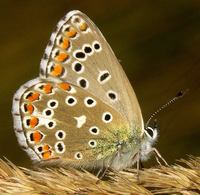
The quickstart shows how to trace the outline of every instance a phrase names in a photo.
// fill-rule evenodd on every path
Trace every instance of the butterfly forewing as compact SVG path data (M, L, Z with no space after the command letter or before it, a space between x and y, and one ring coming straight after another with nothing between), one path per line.
M140 108L135 94L122 68L110 47L99 30L87 16L79 11L70 12L58 23L56 31L52 35L49 43L45 51L44 57L41 62L41 72L40 76L45 79L51 77L55 78L56 77L64 81L66 81L78 86L87 91L92 95L111 107L122 115L128 122L131 129L134 130L134 128L140 129L140 132L143 133L143 121Z
M118 112L103 102L97 97L85 90L72 84L58 80L51 81L43 80L38 78L28 82L19 89L14 98L13 107L13 113L15 125L15 131L19 141L22 146L28 153L33 160L38 161L48 161L54 159L60 159L68 163L80 163L84 162L87 164L95 161L110 155L116 151L116 143L122 138L117 135L118 131L126 131L123 134L123 139L129 139L131 135L128 127L128 123L124 117Z

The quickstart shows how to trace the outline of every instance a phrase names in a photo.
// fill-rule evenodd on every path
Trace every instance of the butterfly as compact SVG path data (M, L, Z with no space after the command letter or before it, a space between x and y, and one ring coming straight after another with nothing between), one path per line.
M127 77L114 53L96 25L83 13L79 11L71 11L64 16L58 23L55 30L52 34L40 64L40 72L39 77L29 81L20 87L13 97L13 105L12 109L14 124L14 129L19 143L36 165L43 165L69 166L77 168L81 167L90 169L95 168L102 168L109 167L115 170L121 170L131 166L142 160L148 159L149 154L154 152L162 159L159 153L153 146L158 134L156 128L147 127L145 128L141 111L136 95Z

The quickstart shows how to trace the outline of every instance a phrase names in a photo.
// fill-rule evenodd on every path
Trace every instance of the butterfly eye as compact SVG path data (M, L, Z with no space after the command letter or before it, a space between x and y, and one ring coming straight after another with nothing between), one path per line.
M81 160L83 157L82 153L80 152L76 152L74 156L77 160Z
M157 138L158 134L157 129L154 129L150 127L147 127L145 130L146 135L151 139L149 140L155 140Z
M102 116L102 118L103 122L108 123L110 123L112 120L112 114L109 112L104 112Z
M91 148L95 148L97 145L96 141L94 140L90 140L88 143Z
M67 97L65 101L67 105L72 106L76 105L77 101L77 99L75 97L71 96L67 96Z
M84 100L84 104L88 107L92 107L96 106L96 100L94 100L94 99L90 97L86 97Z
M48 107L54 109L58 107L58 101L56 100L49 100L47 104Z
M48 108L44 110L43 111L43 115L48 117L52 117L54 115L54 111L52 109L48 109Z
M80 62L76 61L74 62L73 62L72 66L72 70L77 73L79 74L84 72L84 67Z
M60 141L61 142L57 142L55 145L55 150L57 153L61 153L60 154L65 152L65 144L64 143Z
M56 138L59 140L63 140L65 138L66 134L63 130L58 130L55 134Z

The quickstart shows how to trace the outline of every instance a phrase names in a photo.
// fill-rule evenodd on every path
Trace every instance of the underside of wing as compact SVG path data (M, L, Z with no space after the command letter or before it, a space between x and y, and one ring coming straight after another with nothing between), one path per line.
M84 14L79 11L73 11L68 13L65 17L61 19L57 25L56 31L51 36L50 41L46 49L42 61L41 59L40 77L45 79L48 78L58 78L64 81L71 83L80 87L84 90L89 91L92 95L111 107L122 115L129 123L130 128L134 130L135 128L140 129L141 133L143 132L143 120L139 104L135 94L127 77L112 50L107 42L95 24Z
M60 80L49 81L38 78L28 82L21 87L16 93L13 100L13 115L15 132L18 138L19 143L23 148L35 162L47 162L53 159L55 161L60 159L64 162L74 164L87 164L92 161L95 162L113 154L117 149L116 144L119 142L125 142L132 137L132 132L129 127L128 122L121 114L103 102L97 97L89 93L81 88Z

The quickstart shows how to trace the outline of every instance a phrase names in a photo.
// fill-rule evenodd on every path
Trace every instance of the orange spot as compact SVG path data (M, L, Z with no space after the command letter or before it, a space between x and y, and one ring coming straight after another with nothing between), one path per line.
M69 55L66 53L60 52L55 58L55 60L59 62L63 62L69 58Z
M63 82L64 83L59 83L58 86L62 89L68 91L72 88L71 87L69 83Z
M35 93L31 92L30 92L27 97L27 101L28 100L32 102L36 100L40 100L39 99L40 94L36 92Z
M77 32L73 27L70 27L68 31L66 33L68 37L72 38L76 36Z
M45 85L44 85L43 89L46 94L48 94L52 92L52 88L53 88L51 84L47 84Z
M60 43L60 47L63 49L67 49L66 50L68 49L70 45L70 41L68 39L64 38L63 39L63 40L61 44Z
M80 24L79 27L81 31L85 31L88 27L88 25L84 22Z
M43 147L43 151L48 151L50 149L49 145L44 145Z
M39 143L41 140L43 136L39 131L35 131L32 136L32 138L35 143Z
M34 110L34 108L32 104L25 104L24 106L25 112L29 112L27 113L32 114Z
M52 151L47 151L42 153L42 157L45 159L49 159L51 157Z
M52 69L50 74L53 76L59 76L63 74L64 70L64 69L60 64L56 64L50 69Z
M38 118L34 117L31 117L30 121L30 125L28 125L32 128L33 128L37 125L39 121Z

